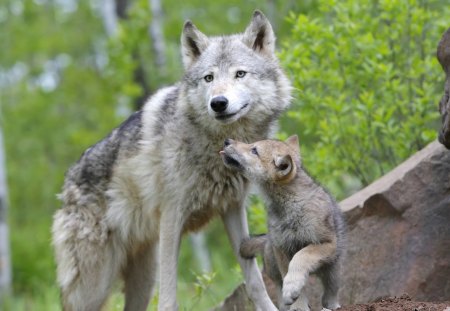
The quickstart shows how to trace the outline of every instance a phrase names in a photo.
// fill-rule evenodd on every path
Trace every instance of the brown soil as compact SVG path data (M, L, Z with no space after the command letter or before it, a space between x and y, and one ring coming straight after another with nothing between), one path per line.
M364 304L359 304L347 306L344 306L338 309L340 311L450 311L450 302L418 302L414 301L407 295L403 295L400 297L388 298L384 298L372 303Z

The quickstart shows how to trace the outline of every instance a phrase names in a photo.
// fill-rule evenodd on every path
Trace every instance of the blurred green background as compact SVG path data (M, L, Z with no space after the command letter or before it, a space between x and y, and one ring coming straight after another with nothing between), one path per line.
M103 137L141 105L144 99L160 87L176 82L183 74L179 49L179 38L184 21L190 18L207 36L243 32L255 8L262 10L272 22L278 38L278 48L281 64L295 86L293 105L281 120L280 139L298 133L305 167L339 199L343 199L385 173L435 138L439 120L437 105L443 90L444 75L435 57L436 46L443 32L449 27L450 6L447 0L418 1L413 0L373 1L334 0L301 1L287 0L245 1L225 0L205 1L145 0L0 0L0 125L4 134L9 201L8 219L12 257L13 289L0 303L1 310L60 310L59 295L55 282L55 267L51 248L50 231L53 213L60 207L55 195L60 191L65 171L85 149ZM209 272L203 271L192 251L190 239L183 240L179 276L179 310L205 310L219 303L242 279L221 224L215 221L207 227L206 241L213 265ZM249 205L249 218L252 233L265 231L264 205L253 197ZM119 284L106 309L121 310L123 303ZM155 310L157 295L148 310Z

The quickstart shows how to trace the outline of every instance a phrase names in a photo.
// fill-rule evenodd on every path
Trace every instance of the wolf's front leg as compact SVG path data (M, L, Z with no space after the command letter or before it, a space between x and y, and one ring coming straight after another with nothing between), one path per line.
M247 291L251 299L254 303L258 311L272 311L277 310L267 294L261 273L258 267L255 259L245 259L239 254L240 245L243 239L249 237L249 233L247 221L246 211L244 206L228 210L222 217L225 227L234 251L237 257L244 275Z
M160 287L158 309L160 311L174 311L179 309L176 301L177 279L177 270L178 258L181 236L184 220L181 216L181 213L177 213L177 209L171 206L167 206L162 211L160 222L160 233L159 231L160 249L159 259L160 265Z

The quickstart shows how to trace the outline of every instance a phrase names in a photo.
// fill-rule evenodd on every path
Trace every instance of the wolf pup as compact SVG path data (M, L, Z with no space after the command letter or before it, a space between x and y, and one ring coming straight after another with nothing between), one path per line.
M303 288L310 273L316 272L323 282L324 290L322 301L324 307L330 309L338 309L338 266L343 248L343 232L344 224L340 209L333 198L305 172L301 165L300 151L297 136L291 136L286 142L270 140L259 141L252 144L247 144L229 139L225 140L224 149L220 153L226 166L240 172L247 178L259 186L267 202L268 220L268 235L251 238L241 244L241 256L251 258L260 252L264 254L264 269L268 275L277 285L279 292L278 302L282 311L290 307L296 310L309 310L307 299L304 294Z
M156 277L157 265L159 261L159 310L177 310L176 293L178 256L180 240L183 233L199 229L214 216L221 216L245 278L249 295L259 310L276 310L266 291L255 259L247 259L240 256L239 249L242 239L249 237L244 203L248 187L247 179L224 166L217 153L226 137L232 136L244 141L252 141L264 139L273 133L277 118L289 105L291 87L275 56L275 37L270 23L261 12L256 11L249 25L243 34L208 38L189 21L185 23L181 38L183 64L186 71L181 83L159 90L148 102L108 136L84 152L78 162L67 171L61 197L64 207L55 213L52 232L57 265L57 277L65 310L100 310L117 278L124 280L125 310L146 310Z

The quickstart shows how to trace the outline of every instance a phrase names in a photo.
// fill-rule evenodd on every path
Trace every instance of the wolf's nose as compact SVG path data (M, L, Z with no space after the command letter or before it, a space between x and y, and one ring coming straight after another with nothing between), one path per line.
M228 138L224 140L224 147L225 147L231 144L231 139Z
M222 96L216 96L211 100L210 105L213 111L216 112L221 112L225 111L228 105L228 101L226 97Z

